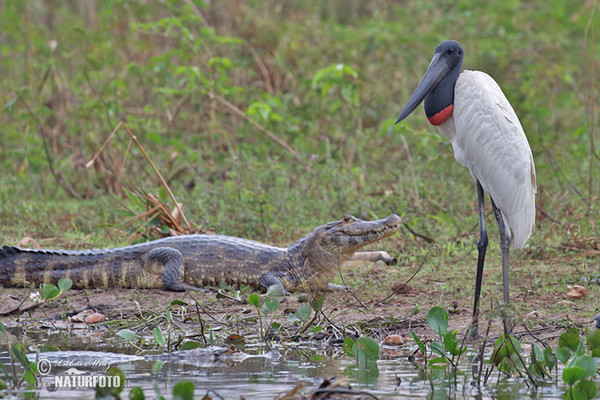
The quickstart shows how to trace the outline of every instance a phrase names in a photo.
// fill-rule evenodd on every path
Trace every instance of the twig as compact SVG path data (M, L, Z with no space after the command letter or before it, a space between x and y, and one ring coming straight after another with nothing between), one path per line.
M436 242L432 239L428 237L418 233L413 230L407 223L403 222L402 223L402 224L412 235L420 238L425 240L426 242L430 243L434 243Z
M200 308L203 308L202 309L206 315L210 316L212 319L216 321L217 320L205 310L199 303L191 294L189 291L186 291L186 294L193 300L195 305L198 318L200 325L201 332L201 336L203 340L205 347L208 343L208 341L205 336L204 331L204 326L200 312Z
M31 289L24 297L19 305L13 309L9 311L4 312L0 312L1 317L2 316L6 316L10 315L21 314L25 312L36 308L46 303L46 301L43 301L38 303L34 303L34 304L23 309L20 308L29 297L31 293Z
M480 350L479 357L479 369L477 385L479 388L481 385L481 378L483 371L484 356L485 348L489 335L489 334L491 327L492 319L488 320L488 325L486 331L485 337ZM484 381L484 384L486 384L489 377L493 369L493 364L490 369L488 375L487 373Z
M545 153L552 166L555 171L560 173L565 181L580 198L585 202L588 207L591 207L591 205L587 198L581 193L573 183L569 180L557 161L552 154L545 142L543 135L541 133L540 124L538 121L538 133L541 142L545 150Z
M111 139L116 132L121 126L121 125L125 127L130 136L132 140L140 150L147 161L155 173L162 185L173 202L186 226L187 229L191 228L191 226L184 214L179 204L168 185L140 143L124 121L120 121L112 132L94 156L86 165L87 168L91 167L96 159Z
M264 85L265 83L265 88L270 95L274 95L274 92L270 77L269 72L263 60L258 53L254 48L249 42L244 42L245 46L248 50L254 59L263 77Z
M215 99L224 106L236 115L241 118L242 118L251 124L257 129L269 137L273 141L283 148L291 154L299 161L301 160L294 149L286 142L278 137L273 133L263 127L245 114L244 112L224 98L209 90L208 94L211 99Z
M562 223L550 215L546 210L541 207L537 205L536 204L536 209L544 216L550 220L552 222L556 224L562 225Z
M40 119L37 114L35 114L29 105L21 95L17 91L17 97L19 100L25 107L30 116L34 118L37 124L38 133L41 137L47 162L51 173L53 176L57 184L59 184L68 194L77 199L81 199L81 197L75 190L69 182L58 172L54 168L53 160L52 155L48 146L48 141L43 131L44 125Z
M368 310L368 309L362 302L355 294L349 286L345 283L341 269L341 259L339 254L337 255L338 271L340 277L344 286L356 300L361 306L363 309Z
M206 19L198 7L194 4L192 0L184 0L184 1L191 9L194 14L200 19L203 24L204 25L208 27L209 25Z
M525 324L522 324L522 325L528 333L531 336L541 344L545 347L549 346L544 342L544 341L533 334Z
M427 252L423 260L416 271L413 274L404 284L395 290L383 299L374 304L376 305L376 306L386 301L393 296L397 294L416 276L423 266L432 249L430 248Z
M511 335L506 333L505 338L505 342L507 341L506 339L508 338L508 342L511 346L514 352L520 360L521 364L524 368L527 375L529 379L534 386L534 387L538 387L534 379L526 365L522 357L518 351L516 349L511 339ZM522 379L522 374L520 370L515 363L510 357L506 357L513 365L519 374L519 375Z
M595 97L596 91L595 86L596 82L595 51L595 36L594 23L595 6L592 10L586 26L584 37L584 45L586 49L591 48L591 56L583 65L590 65L591 75L591 80L589 90L590 95L587 100L590 108L589 113L589 137L590 149L589 172L589 179L588 186L590 201L593 196L593 178L594 156L598 158L595 148L594 135L595 117L595 107L596 101ZM588 33L591 33L590 45L588 47Z
M378 397L368 392L364 391L359 391L347 388L319 388L314 391L313 394L338 394L361 395L367 395L367 396L378 400Z

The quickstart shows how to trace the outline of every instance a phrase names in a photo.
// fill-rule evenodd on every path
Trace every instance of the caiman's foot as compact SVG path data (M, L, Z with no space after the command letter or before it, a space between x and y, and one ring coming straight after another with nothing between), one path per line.
M350 291L351 289L349 287L340 285L333 284L329 283L327 286L328 290L333 291Z
M186 291L194 291L206 293L210 292L210 290L202 287L198 287L191 285L186 284L182 284L183 289Z
M358 252L354 253L350 259L354 261L361 260L369 261L373 262L382 261L388 265L397 265L398 261L397 257L391 257L387 252L383 251L366 251L362 252Z

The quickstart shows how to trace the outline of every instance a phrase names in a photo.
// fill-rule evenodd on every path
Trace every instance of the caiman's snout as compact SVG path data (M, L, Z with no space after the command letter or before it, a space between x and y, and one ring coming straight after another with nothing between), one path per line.
M395 214L391 214L386 218L384 219L389 225L396 228L396 230L398 230L400 226L401 222L401 217Z
M392 235L398 231L402 219L397 214L392 214L384 219L373 221L365 221L352 216L346 216L324 232L323 237L323 243L330 251L340 253L352 253L366 245L383 239Z

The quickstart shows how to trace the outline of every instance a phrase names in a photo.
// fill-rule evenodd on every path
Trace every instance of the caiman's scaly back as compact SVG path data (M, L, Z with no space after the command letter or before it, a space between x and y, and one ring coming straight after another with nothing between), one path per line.
M0 247L0 285L7 287L22 287L27 284L56 283L62 276L72 280L74 288L157 288L178 291L219 284L222 280L228 284L247 285L263 290L272 285L281 285L287 292L299 289L324 290L338 271L339 264L361 247L389 236L398 230L401 218L393 214L384 219L375 221L363 221L351 215L319 227L287 248L276 247L245 239L221 235L183 235L120 248L80 251L56 250L32 250L9 246Z

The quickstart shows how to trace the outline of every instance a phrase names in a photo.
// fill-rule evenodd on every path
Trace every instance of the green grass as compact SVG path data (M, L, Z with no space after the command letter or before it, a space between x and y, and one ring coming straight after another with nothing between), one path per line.
M475 186L467 170L454 161L451 145L430 126L420 111L396 127L394 120L424 72L436 45L449 37L461 41L465 50L464 68L488 71L500 84L520 118L531 145L537 168L539 210L535 231L524 251L515 253L521 268L514 268L514 279L531 279L530 273L550 264L565 283L576 283L587 274L597 273L599 160L591 156L591 104L598 100L592 78L600 43L592 38L600 27L593 2L551 1L518 2L348 1L241 2L224 0L212 7L196 2L197 10L184 2L154 4L116 0L88 7L83 3L47 5L43 3L13 2L4 6L1 22L0 100L4 106L0 146L0 242L14 244L29 236L45 247L84 248L128 244L127 209L139 214L145 209L122 191L155 193L168 202L148 164L133 146L120 174L129 136L121 129L91 169L85 166L120 120L126 120L168 182L190 220L208 230L284 245L320 225L348 213L368 220L396 212L418 233L433 238L440 250L421 274L446 276L449 293L472 284L477 226ZM404 230L383 245L413 267L428 247ZM499 262L494 220L490 217L490 266ZM553 276L534 275L540 293L552 293ZM267 136L266 130L292 146L295 156ZM492 273L485 285L498 285L499 274ZM590 298L586 312L599 311Z

